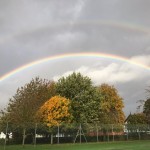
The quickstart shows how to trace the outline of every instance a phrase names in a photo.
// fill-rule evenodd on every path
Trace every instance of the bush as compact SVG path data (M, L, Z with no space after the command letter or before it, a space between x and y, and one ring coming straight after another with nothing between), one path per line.
M0 139L0 145L4 145L5 139Z

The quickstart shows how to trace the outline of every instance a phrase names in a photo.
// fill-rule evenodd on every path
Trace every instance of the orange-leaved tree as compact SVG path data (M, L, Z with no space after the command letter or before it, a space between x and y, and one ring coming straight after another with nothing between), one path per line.
M124 105L123 100L118 93L117 89L113 86L106 84L102 84L98 89L102 96L101 102L100 106L101 104L101 112L100 116L101 122L105 123L106 124L123 124L125 119L125 116L123 111Z
M71 116L69 112L70 110L70 100L65 98L66 97L57 96L55 96L53 97L44 103L40 108L37 113L38 115L46 125L50 127L53 126L57 126L61 124L63 122L67 122L69 121Z

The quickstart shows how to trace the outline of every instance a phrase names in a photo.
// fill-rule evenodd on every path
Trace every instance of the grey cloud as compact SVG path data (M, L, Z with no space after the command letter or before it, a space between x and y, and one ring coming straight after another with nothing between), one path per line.
M150 0L125 0L127 1L115 0L108 1L100 0L76 0L78 1L70 0L43 0L45 1L37 0L12 0L14 1L6 0L0 2L0 76L1 76L25 64L45 57L74 52L94 52L105 53L123 56L135 61L149 65L150 44L150 32L149 28L150 22L149 18L150 10L149 8L150 4ZM36 66L31 69L25 70L17 74L0 84L0 95L3 100L8 101L8 98L14 94L16 89L27 82L29 82L31 78L39 75L43 78L53 79L55 76L59 76L69 71L73 71L83 69L81 66L86 66L89 73L93 69L105 70L110 64L110 69L113 69L112 63L117 63L109 59L104 59L82 58L68 58L49 62L49 63ZM145 94L143 91L150 83L148 70L138 70L138 73L127 69L121 62L117 62L119 67L110 73L115 76L115 74L127 73L127 75L132 76L123 82L119 82L119 76L116 76L116 81L112 76L111 83L115 84L125 99L125 104L131 108L125 108L125 111L128 112L135 107L134 104L138 98L144 98ZM4 105L5 102L0 101L0 105Z
M148 15L150 12L149 8L150 4L149 0L143 0L145 1L139 0L134 0L130 1L128 0L124 1L120 0L110 0L112 1L97 0L93 1L89 0L87 2L87 4L82 13L82 18L80 19L87 19L106 20L114 20L120 22L120 21L132 23L138 23L146 25L150 23L150 21L147 19Z

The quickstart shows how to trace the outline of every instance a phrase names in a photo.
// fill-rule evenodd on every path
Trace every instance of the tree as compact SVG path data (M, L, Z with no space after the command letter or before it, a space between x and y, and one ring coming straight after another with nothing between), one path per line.
M98 89L100 93L102 96L100 103L101 112L99 117L101 121L102 122L106 124L120 124L124 123L125 116L123 110L122 110L124 106L123 101L123 100L118 93L117 89L113 86L111 86L107 84L102 84Z
M38 121L35 115L37 111L41 105L55 94L55 86L54 82L51 82L47 80L43 80L37 77L36 78L31 80L31 82L20 88L19 87L16 93L10 100L7 108L7 112L3 113L6 114L3 116L9 118L9 122L15 127L13 128L19 127L23 129L23 139L22 143L24 146L26 134L27 129L32 128L34 127L36 122Z
M65 78L65 77L60 78L56 84L56 92L61 95L67 97L65 98L69 98L71 100L75 98L76 97L78 97L78 95L84 93L84 91L88 91L90 87L91 88L92 87L92 83L90 78L82 76L80 73L75 73L75 72L73 73Z
M137 132L139 136L139 140L141 137L140 133L141 131L144 132L142 131L146 132L148 128L147 127L147 119L145 114L143 113L138 113L134 114L130 114L127 118L126 120L127 122L127 128L129 131L134 133Z
M146 124L147 122L147 121L146 117L144 113L137 113L135 114L130 114L130 116L129 116L127 121L128 123L129 124L133 125Z
M143 112L146 116L147 120L147 121L150 125L150 98L145 101L143 109L144 109Z
M83 76L79 73L72 73L72 74L66 77L66 78L64 77L60 78L56 84L56 92L62 96L63 96L71 100L71 108L73 117L73 121L79 123L87 122L91 122L97 118L98 109L100 96L97 91L95 87L93 87L91 80L91 79L86 76L85 77Z
M54 127L58 127L58 136L59 134L59 128L60 124L64 122L67 123L68 123L71 118L70 111L69 113L70 109L70 100L65 98L65 97L58 96L54 96L43 104L38 111L37 114L38 117L41 118L42 122L44 122L44 124L46 124L49 128L49 132L51 132L51 144L53 144L53 136ZM59 142L59 135L58 137L58 144ZM49 127L53 127L53 128L51 128Z
M63 122L68 122L70 118L70 115L71 117L69 110L70 112L70 100L60 96L54 96L43 104L38 111L37 114L47 126L51 127L52 126L57 126L59 125Z

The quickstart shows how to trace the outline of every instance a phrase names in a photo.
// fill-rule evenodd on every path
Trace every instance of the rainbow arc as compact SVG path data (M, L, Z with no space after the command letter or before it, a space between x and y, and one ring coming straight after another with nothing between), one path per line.
M145 69L150 70L150 67L145 65L138 62L133 61L125 57L109 54L99 53L66 53L68 54L57 55L48 57L35 61L32 62L24 65L11 71L0 77L0 82L1 82L18 73L24 70L35 66L49 61L63 59L71 58L88 57L93 57L100 58L111 59L120 61L135 65L139 67L141 67Z

